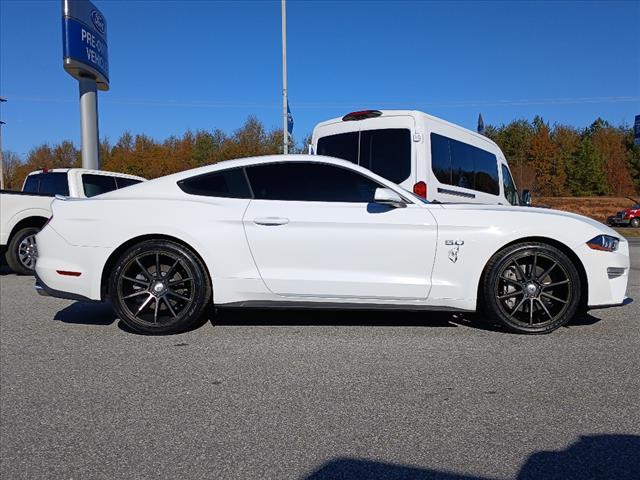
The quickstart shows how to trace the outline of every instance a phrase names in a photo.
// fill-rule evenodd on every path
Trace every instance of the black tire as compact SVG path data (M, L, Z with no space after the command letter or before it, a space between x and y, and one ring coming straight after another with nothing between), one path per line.
M640 218L638 217L634 218L633 218L630 223L630 226L634 228L639 228L640 226Z
M542 334L549 333L566 324L575 316L579 306L581 293L581 284L578 270L570 258L560 250L550 245L537 242L528 242L511 245L497 253L491 258L486 267L482 290L485 309L490 318L496 319L512 332L526 334Z
M26 227L15 233L8 244L6 255L6 260L9 267L16 273L22 275L32 275L35 267L35 263L37 256L37 251L35 244L34 238L41 228L33 227Z
M145 334L166 334L182 332L197 326L207 311L212 299L212 286L204 264L194 252L180 244L171 241L156 239L144 241L127 249L117 261L109 279L109 292L114 309L121 320L134 331Z

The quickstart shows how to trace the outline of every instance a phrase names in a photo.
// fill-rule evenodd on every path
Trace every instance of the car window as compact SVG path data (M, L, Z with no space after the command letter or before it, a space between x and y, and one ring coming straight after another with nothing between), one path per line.
M512 178L509 170L506 165L502 164L502 169L503 183L504 193L505 197L511 205L519 205L520 203L519 198L515 184Z
M115 177L111 176L91 174L82 174L82 181L85 197L91 197L112 191L117 189L117 185L115 179Z
M53 195L60 195L69 196L69 191L67 173L65 172L50 172L33 175L38 177L39 182L38 193Z
M186 193L194 195L235 198L251 198L251 192L243 168L236 168L192 177L178 182L178 186Z
M411 171L411 133L409 129L375 129L358 132L350 132L323 137L318 140L317 154L335 157L352 162L370 170L379 175L396 183L400 183L409 178Z
M137 179L122 177L114 177L116 181L117 187L119 189L136 184L140 183L143 181Z
M368 203L374 201L375 189L382 186L365 176L344 168L326 164L307 162L285 162L281 163L251 166L246 169L255 199L302 201Z
M497 159L495 155L487 151L465 143L435 133L431 133L432 170L436 178L442 183L449 185L476 190L494 195L499 195L499 183L497 165Z

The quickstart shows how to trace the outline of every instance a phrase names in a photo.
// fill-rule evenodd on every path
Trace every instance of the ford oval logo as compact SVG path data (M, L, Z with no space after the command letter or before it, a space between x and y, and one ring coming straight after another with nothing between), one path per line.
M103 34L105 33L105 20L102 14L97 10L93 10L91 13L91 18L93 23L98 31Z

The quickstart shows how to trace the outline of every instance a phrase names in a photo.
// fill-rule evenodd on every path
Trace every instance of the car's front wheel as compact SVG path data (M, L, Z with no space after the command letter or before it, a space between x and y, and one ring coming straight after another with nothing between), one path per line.
M551 245L535 242L528 242L510 246L499 252L489 261L485 274L483 289L484 306L488 314L498 320L510 330L518 333L535 334L548 333L564 325L574 317L579 306L581 291L580 279L576 266L566 254Z
M631 220L630 225L635 228L639 228L640 226L640 218L636 217Z
M126 250L116 263L110 277L109 290L114 309L123 322L137 332L148 334L164 334L181 332L189 329L201 320L210 304L212 293L211 283L205 267L197 255L189 249L175 242L157 239L144 241Z

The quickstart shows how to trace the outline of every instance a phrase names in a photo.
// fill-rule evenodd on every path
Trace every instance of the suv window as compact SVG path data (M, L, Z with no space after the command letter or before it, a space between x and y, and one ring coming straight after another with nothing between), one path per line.
M503 185L505 197L511 205L518 205L520 204L516 186L512 178L509 170L506 165L503 164L502 167Z
M476 190L495 195L499 195L499 183L497 165L497 159L495 155L485 150L473 146L435 133L431 133L432 170L439 182L446 184Z
M178 186L186 193L194 195L233 198L251 198L252 196L243 168L235 168L192 177L178 182Z
M117 185L115 179L115 177L111 176L91 174L82 174L82 181L85 197L91 197L112 191L117 189Z
M394 182L399 183L407 179L411 172L411 141L409 129L377 129L358 132L351 132L323 137L318 140L317 154L325 155L343 159L359 165L372 171L377 174Z
M67 196L69 195L67 172L48 172L28 176L23 189L24 192L53 195L57 194Z
M356 172L328 164L305 162L285 162L281 163L252 166L246 169L255 199L302 201L337 202L368 203L373 201L376 188L381 186L376 182Z

